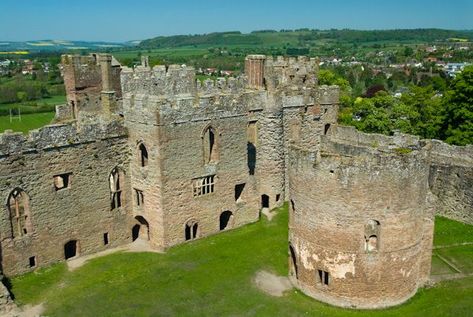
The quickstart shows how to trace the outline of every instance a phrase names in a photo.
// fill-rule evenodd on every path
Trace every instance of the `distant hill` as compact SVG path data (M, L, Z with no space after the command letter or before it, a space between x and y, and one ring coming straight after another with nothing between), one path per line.
M137 47L145 49L166 48L171 48L187 46L278 46L286 45L297 46L306 46L317 41L349 42L354 43L381 42L389 42L394 41L400 43L407 42L411 43L440 42L448 41L452 39L459 40L473 41L473 30L463 31L436 29L410 29L388 30L378 30L366 31L345 29L341 30L321 30L300 29L296 30L266 30L256 31L246 34L237 31L233 32L211 33L207 34L193 35L161 36L142 41Z
M1 41L0 39L0 52L13 52L17 51L40 52L62 52L80 50L91 50L98 51L96 50L115 49L122 48L135 45L131 42L123 43L101 42L77 41L55 40L43 40L35 41L15 42Z

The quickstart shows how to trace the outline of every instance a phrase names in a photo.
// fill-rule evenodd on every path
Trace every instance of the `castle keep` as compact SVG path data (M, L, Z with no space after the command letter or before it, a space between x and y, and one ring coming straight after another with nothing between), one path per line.
M352 128L337 126L339 87L318 86L318 63L315 59L271 57L251 55L246 58L244 77L197 81L194 68L184 65L149 67L146 57L135 69L123 67L111 56L93 54L89 56L62 56L62 64L68 103L57 107L55 124L33 131L27 136L9 131L0 135L0 194L4 199L4 209L0 216L0 270L9 277L60 261L126 244L138 239L147 240L153 249L163 251L175 245L258 221L261 209L271 209L289 201L289 262L291 282L308 295L335 305L364 308L385 307L401 303L411 297L429 278L435 212L473 224L473 148L448 146L442 142L398 134L391 137L361 133Z

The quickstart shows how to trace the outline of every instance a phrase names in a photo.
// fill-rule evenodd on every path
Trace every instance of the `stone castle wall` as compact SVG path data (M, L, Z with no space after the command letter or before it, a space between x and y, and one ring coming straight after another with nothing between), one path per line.
M292 257L290 261L293 283L310 296L335 305L360 308L378 308L399 304L410 298L429 276L433 225L433 214L428 207L428 175L427 152L420 143L415 144L417 148L407 155L397 152L397 148L385 149L382 144L365 146L364 142L338 142L336 128L329 135L321 137L321 147L308 149L294 144L290 150L289 180L290 184L290 212L289 235ZM400 142L397 146L408 147L413 142ZM349 136L368 137L358 133ZM323 280L328 272L327 281Z
M29 137L11 133L0 134L0 192L7 203L10 194L20 189L28 195L28 232L14 238L10 210L6 207L0 218L1 267L6 275L15 275L65 259L65 243L77 239L78 254L88 254L130 242L138 238L148 240L153 249L163 251L172 246L257 221L260 209L281 206L284 200L290 201L289 233L291 278L294 284L308 295L336 305L364 308L386 307L406 301L429 278L434 210L451 218L472 223L472 147L452 147L443 143L401 134L388 136L359 133L354 128L336 126L340 90L334 86L317 86L318 63L317 59L270 57L252 54L246 58L244 77L197 81L194 68L183 65L149 67L146 61L133 69L122 67L109 55L92 55L87 57L63 56L63 70L69 104L57 108L57 124L31 132ZM116 167L120 168L121 207L112 209L111 171ZM69 174L68 187L57 190L57 175Z
M437 198L435 203L437 214L462 222L473 224L473 146L460 147L448 145L439 141L432 141L432 151L430 177L430 186L432 192Z
M80 132L72 125L47 126L41 129L32 131L27 138L19 133L5 133L0 136L0 193L5 202L0 219L1 261L3 272L9 276L29 271L37 267L64 260L65 256L64 246L68 241L78 240L77 254L88 254L100 251L108 247L122 245L129 240L130 234L127 203L132 198L127 195L123 197L123 207L117 210L111 210L109 177L113 167L120 166L125 172L128 159L127 136L123 126L116 122L105 125L84 126ZM16 189L20 189L28 196L27 232L18 233L15 216L10 219L10 213L15 208L8 208L8 196ZM68 186L62 189L56 189L54 175L69 174ZM123 181L123 193L128 193L129 176L126 172ZM104 245L104 233L108 233L108 245Z

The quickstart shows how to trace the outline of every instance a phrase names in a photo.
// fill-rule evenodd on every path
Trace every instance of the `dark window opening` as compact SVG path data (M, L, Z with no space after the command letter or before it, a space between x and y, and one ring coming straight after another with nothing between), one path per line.
M149 240L149 225L147 221L144 217L140 216L136 216L135 219L137 222L132 228L132 241L134 241L138 239L139 238L147 240Z
M225 211L221 213L220 218L220 230L225 230L230 224L231 226L231 221L233 217L233 215L231 211Z
M269 208L269 196L265 194L264 193L261 197L261 200L262 208Z
M241 201L241 197L246 184L244 182L243 184L239 184L235 185L235 201L237 202Z
M132 227L132 241L136 241L139 237L140 233L141 225L137 224Z
M329 285L329 273L325 271L321 270L318 270L318 275L319 279L318 280L320 284L325 285Z
M143 191L136 189L134 189L135 193L136 200L136 204L137 206L141 206L144 205L144 198Z
M248 123L247 130L247 164L249 171L249 175L254 175L255 173L256 164L257 156L257 148L256 148L258 136L257 138L257 121L253 121Z
M109 243L109 233L107 232L108 233L104 233L103 236L103 241L104 245L108 245Z
M204 162L205 164L215 162L219 161L218 160L218 145L216 131L213 127L208 127L205 131L203 138L204 154Z
M328 132L331 126L331 124L325 124L324 130L324 134L325 136Z
M298 273L297 260L295 252L292 246L293 245L289 245L290 254L292 262L292 266L291 275L295 275L296 279L298 279Z
M141 167L143 167L147 166L148 162L148 152L144 144L142 142L139 146L140 161Z
M64 250L65 258L66 260L70 258L72 258L76 256L78 252L78 241L76 240L71 240L64 245Z
M291 198L290 202L291 204L291 208L292 212L295 212L295 204L293 200Z
M190 221L186 224L185 231L185 238L186 242L188 240L196 239L198 234L198 223L194 221Z
M29 258L29 267L32 268L36 266L36 257L34 256L30 257Z
M247 163L249 171L249 175L253 175L255 174L256 162L256 148L254 144L249 142L247 144Z
M282 195L278 194L276 196L276 202L279 202L281 196Z
M72 173L64 173L66 174L62 174L53 176L55 189L56 191L67 188L70 188L70 184Z

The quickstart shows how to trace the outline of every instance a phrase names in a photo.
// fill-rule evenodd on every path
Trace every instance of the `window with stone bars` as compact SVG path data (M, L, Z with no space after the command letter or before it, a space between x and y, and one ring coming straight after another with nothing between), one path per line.
M194 179L193 184L193 193L194 197L196 197L206 195L214 192L215 179L215 175L211 175L202 178L196 179Z

